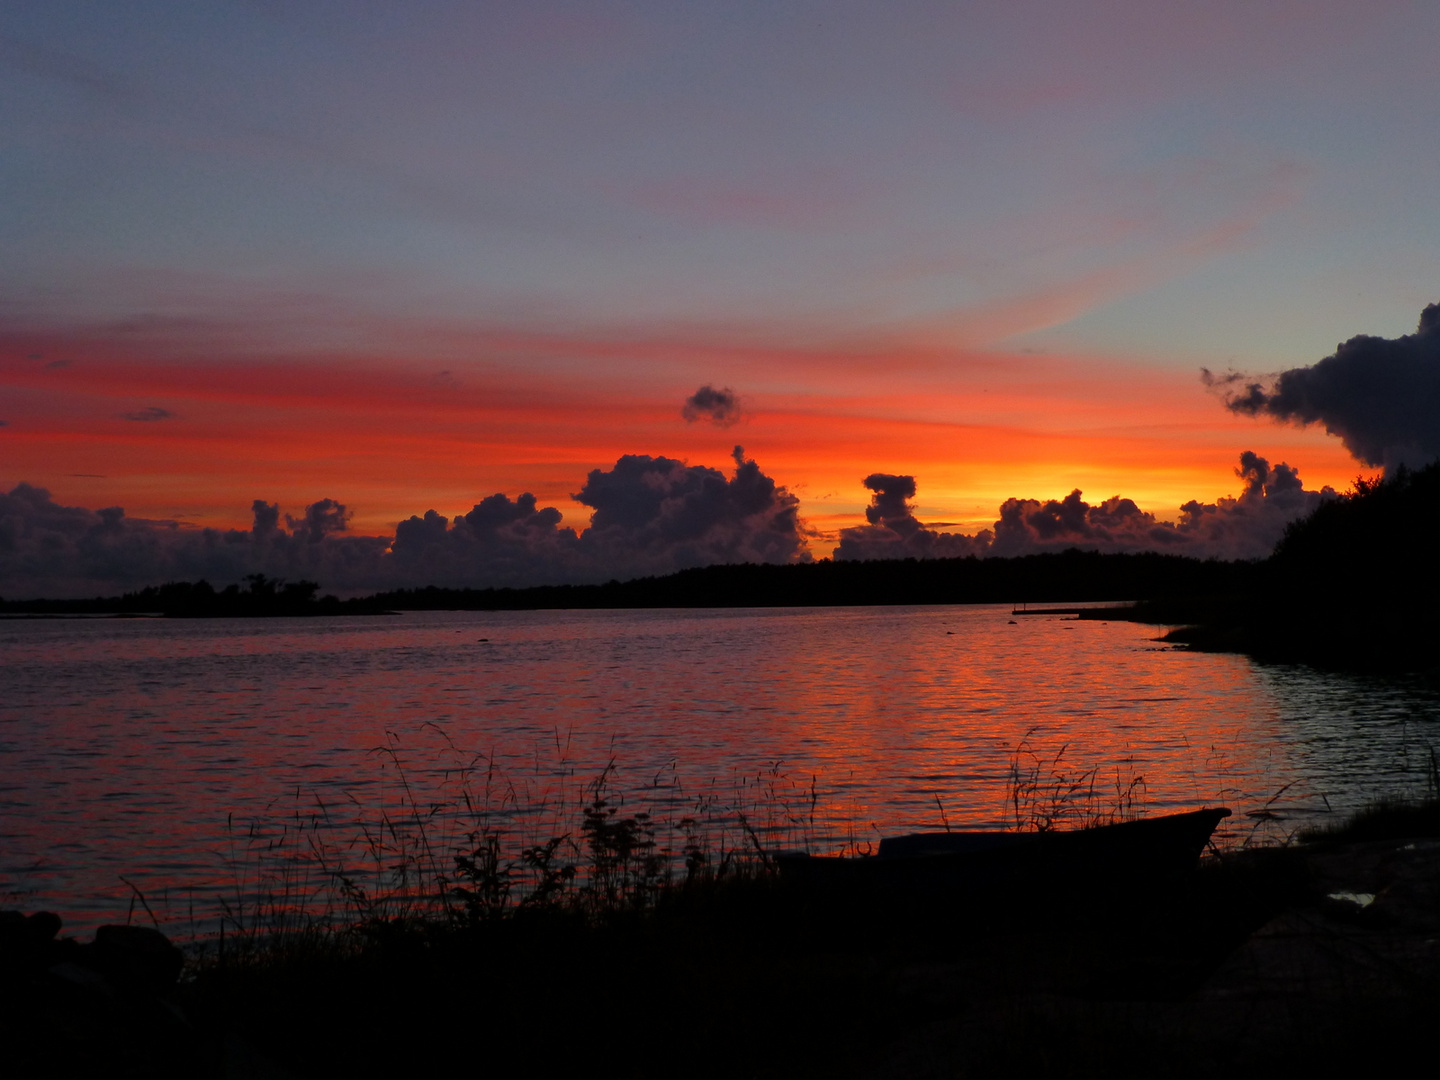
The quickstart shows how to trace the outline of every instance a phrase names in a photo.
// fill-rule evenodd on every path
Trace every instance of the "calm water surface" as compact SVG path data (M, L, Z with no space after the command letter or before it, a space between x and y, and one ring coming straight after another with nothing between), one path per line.
M299 807L383 807L405 776L420 803L453 807L461 765L475 766L466 783L502 816L554 802L615 761L614 784L630 808L743 805L781 829L774 838L823 850L917 828L1006 826L1012 762L1070 782L1094 769L1095 803L1114 802L1117 782L1149 813L1208 804L1234 807L1232 843L1256 830L1279 837L1302 822L1423 785L1429 746L1440 741L1440 698L1417 685L1258 665L1242 657L1185 653L1158 647L1148 626L1011 615L1001 607L683 611L430 613L371 618L234 621L45 621L0 623L0 903L60 910L73 930L123 916L135 886L172 920L197 907L202 918L236 878L236 839L251 822L282 822Z

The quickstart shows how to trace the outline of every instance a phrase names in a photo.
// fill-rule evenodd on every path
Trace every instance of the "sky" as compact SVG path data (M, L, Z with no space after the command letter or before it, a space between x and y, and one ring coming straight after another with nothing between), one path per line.
M828 556L846 529L885 528L872 475L914 479L905 512L935 533L993 531L1007 500L1128 499L1157 522L1184 525L1183 504L1242 497L1256 479L1242 452L1297 472L1305 491L1341 490L1391 459L1358 451L1324 407L1292 407L1263 377L1316 365L1358 334L1399 340L1440 295L1440 70L1432 61L1440 8L1426 3L1241 2L547 3L4 0L0 27L0 491L44 489L48 508L124 508L125 520L255 533L256 501L279 508L291 534L385 536L430 509L451 520L497 494L559 511L546 528L584 532L598 506L581 498L595 470L618 476L628 455L731 476L751 461L781 492L766 512L792 516L797 540L773 557ZM695 408L704 387L724 408ZM324 499L346 508L330 529Z

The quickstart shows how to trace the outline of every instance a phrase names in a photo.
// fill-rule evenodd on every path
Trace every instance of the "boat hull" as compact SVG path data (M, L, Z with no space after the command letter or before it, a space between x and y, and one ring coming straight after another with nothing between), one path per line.
M1228 808L1210 808L1078 830L1024 833L926 833L883 839L877 855L854 857L782 855L777 860L783 879L805 885L893 889L976 889L1008 884L1068 882L1077 885L1171 876L1193 870L1219 821L1230 815Z

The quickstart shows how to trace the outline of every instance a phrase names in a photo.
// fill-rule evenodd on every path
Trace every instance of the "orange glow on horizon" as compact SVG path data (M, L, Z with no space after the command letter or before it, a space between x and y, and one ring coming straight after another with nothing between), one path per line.
M461 514L489 494L532 492L578 530L588 524L588 509L572 500L591 469L609 468L622 453L665 455L728 471L734 444L801 499L801 512L824 538L862 521L869 494L860 481L873 471L915 475L918 517L967 534L990 526L1005 498L1060 498L1079 487L1092 504L1119 493L1167 521L1191 498L1209 502L1240 490L1233 471L1242 449L1297 467L1308 488L1346 487L1362 469L1324 432L1274 426L1231 415L1201 389L1195 374L1111 359L910 348L885 358L844 349L723 348L709 341L655 343L486 333L470 340L474 358L421 360L330 354L190 361L174 341L93 339L84 335L0 337L0 376L11 392L3 438L6 485L23 480L47 488L66 505L123 506L129 516L247 529L251 499L277 500L288 514L327 496L350 506L356 533L385 534L411 513ZM733 386L741 395L743 422L725 429L682 421L679 405L702 381ZM798 378L828 368L824 381ZM812 553L827 556L830 543L819 541Z

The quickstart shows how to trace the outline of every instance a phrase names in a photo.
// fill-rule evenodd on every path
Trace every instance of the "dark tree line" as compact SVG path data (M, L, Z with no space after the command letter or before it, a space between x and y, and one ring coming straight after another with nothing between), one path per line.
M1324 505L1288 528L1271 558L1255 565L1248 587L1225 594L1153 601L1141 606L1141 615L1154 621L1193 624L1171 637L1200 647L1244 651L1268 660L1306 662L1379 671L1410 670L1440 677L1440 492L1440 462L1417 471L1400 470L1387 480L1357 480L1353 493Z
M41 600L17 602L0 602L0 612L49 615L80 614L155 614L171 617L256 617L347 613L349 607L332 596L317 598L319 583L304 581L291 582L254 573L238 583L217 590L207 581L166 583L117 596L78 600Z
M379 606L409 610L489 610L583 608L840 606L981 603L1060 603L1207 595L1243 589L1254 572L1255 563L1207 561L1157 553L1105 554L1073 550L1011 558L822 562L784 565L719 565L682 571L671 575L595 585L552 586L523 589L449 589L432 587L380 593L372 598Z

